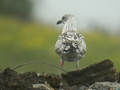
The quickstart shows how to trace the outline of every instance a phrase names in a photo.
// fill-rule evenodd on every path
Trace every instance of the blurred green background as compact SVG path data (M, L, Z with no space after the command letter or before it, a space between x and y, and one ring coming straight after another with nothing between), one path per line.
M29 71L42 72L57 73L59 70L53 67L40 63L41 62L45 62L59 66L59 58L57 54L55 53L54 48L56 41L58 37L61 32L60 28L56 28L56 27L52 25L47 23L37 22L31 19L32 15L30 13L32 6L32 2L27 1L29 0L1 0L0 3L3 6L0 6L0 13L1 11L0 18L0 69L3 69L7 67L11 67L12 68L18 65L29 62L35 62L32 64L27 65L24 67L22 67L16 70L19 72L24 72ZM99 27L100 28L94 28L94 30L89 28L87 32L82 32L85 30L80 30L80 34L81 32L85 37L86 42L87 46L87 51L86 56L82 59L80 61L80 68L82 68L88 65L93 64L102 60L107 59L111 59L114 63L118 71L120 71L120 36L118 35L113 35L109 34ZM65 62L64 69L68 71L72 70L76 68L76 64L74 61L73 63L69 62ZM14 6L15 7L11 8L10 8L13 4ZM18 3L13 1L21 1ZM22 3L24 3L23 6L22 7ZM24 2L26 1L26 4ZM27 15L26 13L27 10Z

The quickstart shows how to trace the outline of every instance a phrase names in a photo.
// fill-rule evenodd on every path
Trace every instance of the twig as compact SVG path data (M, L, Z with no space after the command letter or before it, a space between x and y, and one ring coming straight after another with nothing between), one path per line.
M15 70L24 66L31 64L33 64L33 62L29 62L25 63L18 65L13 68L13 70Z
M47 62L42 62L42 64L45 64L56 68L64 72L68 72L64 70L64 69L57 66L53 64L45 63Z
M45 64L52 67L56 68L64 72L68 72L58 66L56 66L56 65L44 62L40 62L36 61L38 62L29 62L18 65L13 68L13 70L15 70L19 68L23 67L30 64L37 63Z

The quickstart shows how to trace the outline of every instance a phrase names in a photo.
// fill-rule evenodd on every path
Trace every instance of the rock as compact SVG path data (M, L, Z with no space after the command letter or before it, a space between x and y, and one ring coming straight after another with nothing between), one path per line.
M33 84L33 89L42 90L55 90L47 84Z
M83 70L72 71L67 73L63 73L62 76L63 80L67 81L65 82L67 83L71 86L72 85L90 85L94 83L94 82L105 81L109 81L113 82L116 81L116 70L114 66L112 61L110 60L105 60L99 63L95 64L94 64L82 69Z
M90 86L89 86L88 90L90 89L95 90L120 90L120 84L116 82L97 82L95 83Z
M39 82L39 78L35 72L29 72L21 74L19 74L15 71L13 69L7 68L1 72L0 75L0 89L3 90L32 90L32 84L34 83L38 83Z
M47 81L51 86L55 88L59 88L60 87L60 83L61 79L58 75L52 74L46 74L45 76L44 74L45 81Z
M120 72L118 72L116 76L117 76L117 82L120 83Z
M54 74L46 74L46 73L38 75L36 72L32 72L18 73L14 70L10 68L6 68L6 69L0 71L0 90L94 90L95 87L96 89L97 90L111 90L107 88L115 88L115 90L120 90L120 84L119 86L120 78L120 73L116 72L116 69L115 69L112 61L108 60L105 60L99 63L95 64L94 64L80 70L76 71L71 71L66 73L62 73L61 76ZM114 82L117 81L118 81L118 83ZM109 82L106 82L107 81Z

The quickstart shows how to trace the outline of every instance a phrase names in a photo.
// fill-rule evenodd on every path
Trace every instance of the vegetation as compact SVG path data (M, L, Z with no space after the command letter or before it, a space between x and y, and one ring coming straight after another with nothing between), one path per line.
M16 17L23 19L29 19L30 17L31 12L32 2L29 0L0 0L0 15L5 15L10 16L8 15Z
M54 46L59 34L60 34L60 30L56 30L56 29L48 25L38 24L27 22L22 22L16 19L6 18L1 17L0 20L0 68L11 67L13 68L14 67L17 65L22 64L28 62L35 62L32 64L30 64L24 67L17 69L20 72L30 71L43 72L58 72L59 70L53 67L51 67L45 64L39 63L41 62L45 62L56 65L59 65L59 58L55 52L54 50ZM119 66L120 60L120 37L115 36L111 36L104 34L96 32L92 32L90 33L81 33L85 36L87 45L87 53L85 57L84 58L80 60L80 68L82 68L90 64L92 64L108 58L112 60L113 60L118 71L120 71L120 64ZM76 67L76 63L66 62L65 61L64 69L69 71L75 69Z

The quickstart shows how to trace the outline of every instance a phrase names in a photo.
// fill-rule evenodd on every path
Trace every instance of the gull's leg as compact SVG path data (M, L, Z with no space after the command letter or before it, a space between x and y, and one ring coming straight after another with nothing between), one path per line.
M60 62L60 66L61 70L60 69L59 74L61 79L60 83L60 87L62 87L63 86L62 77L61 75L64 63L64 62L61 58Z
M79 70L79 60L77 60L76 63L76 69Z
M61 69L59 73L60 75L62 72L63 67L64 63L64 62L61 58L60 63L60 67Z

